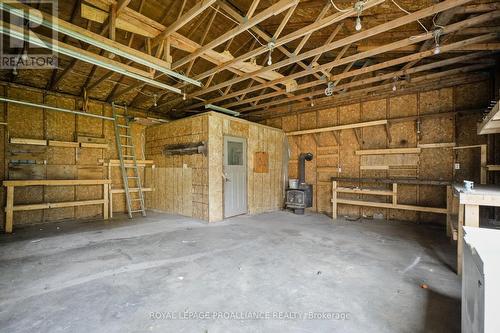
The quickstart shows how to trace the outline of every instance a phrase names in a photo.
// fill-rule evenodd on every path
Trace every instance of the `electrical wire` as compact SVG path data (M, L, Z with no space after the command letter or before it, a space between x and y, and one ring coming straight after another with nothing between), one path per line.
M241 24L241 23L232 18L221 11L215 7L213 6L209 6L213 9L218 13L222 15L231 21L237 24ZM258 37L249 30L245 30L262 46L264 46L264 44L260 41Z
M350 10L349 8L347 9L341 9L337 7L333 1L334 0L330 0L330 1L332 5L337 11L342 12L346 12Z
M444 29L445 27L436 23L435 20L436 16L437 18L437 12L433 17L432 21L434 26L438 28Z
M395 0L391 0L392 3L402 11L407 14L410 15L411 13L400 6ZM420 20L417 20L417 21L428 34L429 30L424 26Z

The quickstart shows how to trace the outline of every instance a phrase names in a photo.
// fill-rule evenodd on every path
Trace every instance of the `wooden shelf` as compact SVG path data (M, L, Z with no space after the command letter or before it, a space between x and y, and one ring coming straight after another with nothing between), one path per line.
M368 189L353 188L343 187L338 187L337 190L338 193L342 193L361 194L369 195L386 196L393 196L393 191L386 190Z
M109 219L109 188L112 180L104 179L95 179L93 180L11 180L3 181L3 186L7 187L7 197L5 209L5 233L11 233L13 228L13 213L16 211L24 211L55 208L62 208L89 205L103 205L103 219ZM37 186L77 186L80 185L99 185L103 186L103 199L79 201L65 202L45 203L14 205L14 195L16 187Z
M10 144L20 144L42 146L64 147L71 148L89 148L108 149L109 147L107 143L100 143L78 142L71 142L52 140L40 140L36 139L16 138L10 138Z
M18 138L10 138L10 143L13 144L22 144L31 145L46 146L47 144L47 140L32 139Z
M297 131L286 133L287 136L294 136L308 134L312 134L326 132L336 131L348 129L353 129L358 128L376 126L385 125L389 122L386 120L378 120L374 121L358 123L342 125L330 127L307 130Z
M125 193L125 189L121 188L115 188L117 189L112 189L111 188L110 193L115 194ZM151 188L142 188L142 191L145 192L151 192L154 190ZM129 188L129 192L133 192L134 193L138 192L138 188Z
M479 124L478 125L478 130L477 128L478 135L484 135L489 134L500 133L500 102L497 102L496 104L483 121Z
M430 213L447 214L447 221L449 221L450 209L451 185L447 185L447 208L429 207L414 205L398 204L398 184L396 181L392 182L392 190L364 189L356 188L338 187L337 181L332 177L332 197L331 201L332 205L332 218L336 220L337 216L338 204L352 205L368 207L373 207L385 209L408 210ZM391 197L392 201L390 203L348 199L338 198L338 193L386 196Z
M97 180L11 180L3 181L3 186L21 187L24 186L66 186L89 185L96 185L111 184L111 180L105 179L101 179Z
M359 150L355 151L356 155L375 155L396 154L418 154L421 152L421 148L393 148L391 149L383 149L363 150Z

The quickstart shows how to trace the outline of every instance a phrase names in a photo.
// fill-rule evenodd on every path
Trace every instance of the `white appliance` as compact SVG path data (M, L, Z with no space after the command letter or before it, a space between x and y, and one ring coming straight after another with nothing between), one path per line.
M500 332L500 230L470 227L464 227L463 269L462 282L462 332L467 333L495 333Z

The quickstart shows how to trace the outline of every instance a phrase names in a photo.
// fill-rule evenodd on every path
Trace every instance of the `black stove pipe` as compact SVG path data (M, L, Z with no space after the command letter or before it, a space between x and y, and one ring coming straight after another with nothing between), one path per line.
M313 158L313 154L311 153L301 153L299 156L298 166L299 168L299 184L304 184L305 182L305 161L311 161Z

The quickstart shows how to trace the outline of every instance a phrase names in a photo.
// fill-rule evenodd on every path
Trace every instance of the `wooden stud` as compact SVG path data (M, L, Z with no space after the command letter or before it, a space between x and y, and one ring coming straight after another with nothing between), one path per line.
M13 229L13 215L14 195L14 186L7 186L7 199L6 203L7 203L5 211L6 211L5 230L6 233L12 233Z
M332 201L331 199L332 205L332 219L337 219L337 183L336 181L332 181Z
M392 186L392 202L393 206L397 206L398 204L397 196L398 192L398 185L397 183L393 183Z
M453 193L452 186L448 184L447 189L447 209L448 211L446 219L446 232L448 237L452 237L452 224L453 204Z

